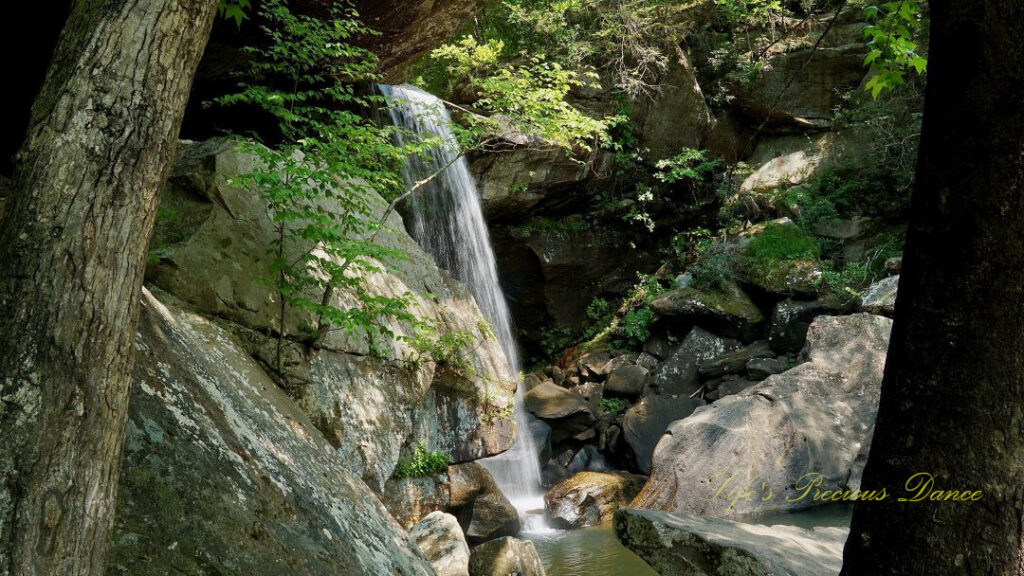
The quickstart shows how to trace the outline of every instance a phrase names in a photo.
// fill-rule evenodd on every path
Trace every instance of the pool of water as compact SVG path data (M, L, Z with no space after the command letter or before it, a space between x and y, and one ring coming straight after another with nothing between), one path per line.
M658 576L656 572L618 541L611 526L573 530L549 530L523 534L522 536L533 541L549 576ZM778 524L804 527L829 526L845 527L849 526L853 505L835 505L793 513L785 513L748 520L748 523L771 525Z
M556 530L522 535L534 542L545 567L548 576L658 576L656 572L638 557L619 543L611 526L589 528L578 530Z

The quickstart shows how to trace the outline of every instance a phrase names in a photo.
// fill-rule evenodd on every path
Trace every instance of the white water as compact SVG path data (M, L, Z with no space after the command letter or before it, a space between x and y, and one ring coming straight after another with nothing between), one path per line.
M442 172L410 197L411 234L424 249L435 257L437 264L467 285L483 313L491 323L495 335L507 357L512 375L517 378L520 372L519 357L509 310L499 283L496 263L475 182L451 129L451 118L440 99L410 86L384 86L379 88L390 103L390 114L394 124L406 130L399 138L440 138L446 145L434 149L428 157L410 157L406 164L405 175L408 185ZM524 532L545 530L542 511L544 507L538 456L529 428L520 385L516 393L515 417L518 430L516 444L504 454L482 461L504 493L515 506L523 519Z

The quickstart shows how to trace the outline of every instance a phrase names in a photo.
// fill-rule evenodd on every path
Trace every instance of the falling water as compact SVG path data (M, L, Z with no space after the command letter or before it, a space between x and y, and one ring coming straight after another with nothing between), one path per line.
M380 90L391 104L390 113L394 124L408 131L398 138L440 139L445 145L433 149L429 157L410 157L406 165L406 181L411 184L438 175L410 197L412 235L423 248L434 256L438 264L467 285L485 316L490 320L495 335L506 355L513 375L520 374L519 358L509 311L499 284L496 263L475 183L451 129L451 121L447 110L438 98L410 86L381 86ZM527 531L543 529L543 515L528 512L543 508L541 481L537 452L528 425L521 387L516 392L515 418L519 432L515 445L504 454L483 461L498 485L519 511Z

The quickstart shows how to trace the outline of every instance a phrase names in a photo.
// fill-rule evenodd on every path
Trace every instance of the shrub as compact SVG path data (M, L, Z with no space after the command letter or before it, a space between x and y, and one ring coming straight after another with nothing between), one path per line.
M603 411L611 414L615 414L624 410L628 404L625 400L617 398L602 398L600 401L600 407Z
M393 477L397 479L428 476L446 471L450 462L450 457L448 453L439 451L435 452L428 451L422 444L416 444L411 456L400 458L396 466Z

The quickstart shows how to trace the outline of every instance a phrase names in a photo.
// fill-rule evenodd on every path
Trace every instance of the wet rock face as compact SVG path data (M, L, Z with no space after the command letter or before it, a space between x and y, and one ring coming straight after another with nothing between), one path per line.
M483 337L471 358L475 365L473 376L436 370L434 364L410 362L417 353L399 340L378 343L379 352L372 354L364 337L333 331L314 349L286 340L282 366L282 385L343 457L343 461L378 492L391 474L403 446L421 442L431 451L446 451L456 463L498 453L512 445L515 424L500 408L512 401L515 385L498 342ZM152 247L157 259L147 267L147 281L181 298L206 315L221 319L237 336L247 351L266 366L276 366L275 339L266 336L277 331L277 298L272 289L256 281L268 270L273 231L265 205L257 196L229 185L227 179L253 170L254 159L229 142L213 140L201 144L183 143L163 195L162 207L178 217L158 224ZM393 215L386 224L392 233L377 238L389 248L401 250L409 257L391 271L367 275L367 287L372 295L395 297L412 294L411 312L443 329L476 334L484 319L468 291L438 267L405 232L400 216ZM287 332L294 335L316 322L310 313L290 308L286 317ZM389 319L384 324L398 336L412 336L412 327ZM337 293L335 306L353 306L353 294ZM381 198L370 198L379 215L386 205ZM297 253L311 247L292 246Z
M686 514L672 514L645 510L623 509L616 514L615 525L616 533L622 543L646 561L662 576L689 576L711 574L726 576L836 576L841 568L843 548L849 529L836 527L808 529L791 526L772 526L754 525Z
M381 573L426 576L434 573L369 488L353 474L308 417L285 395L227 331L179 305L171 297L144 292L117 512L108 570L109 575L156 576L172 573L234 576L321 575L345 574L375 576Z
M620 472L615 473L581 472L555 486L544 497L548 519L553 527L564 529L577 528L607 524L612 521L615 511L629 503L636 495L646 481L646 477Z
M695 411L692 416L671 424L654 451L651 479L631 505L637 507L729 518L795 510L822 504L811 497L800 498L809 480L820 479L817 490L842 490L860 483L855 474L855 462L872 433L892 320L864 313L847 316L819 316L807 332L806 362L733 395L727 396ZM730 483L745 484L752 476L763 489L756 498L732 502L711 496L721 487Z

